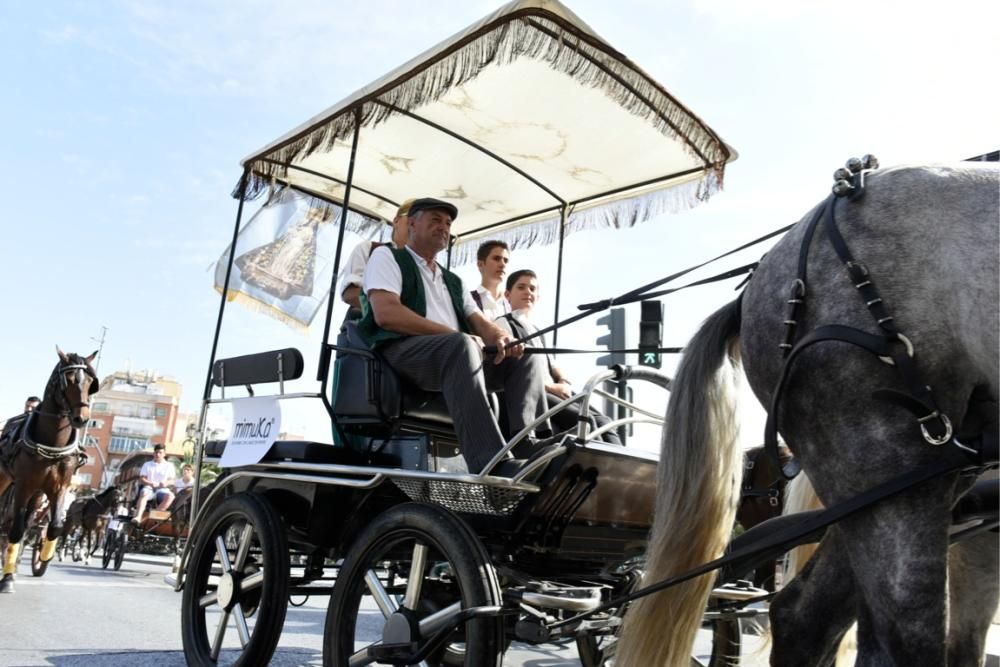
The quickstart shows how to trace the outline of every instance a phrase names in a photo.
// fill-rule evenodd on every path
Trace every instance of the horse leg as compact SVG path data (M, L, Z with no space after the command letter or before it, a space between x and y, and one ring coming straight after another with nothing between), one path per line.
M949 499L954 485L954 475L923 484L896 497L884 500L858 515L845 519L841 526L847 551L859 590L858 619L858 665L882 665L937 666L946 664L946 607L948 528L950 521Z
M961 541L953 546L949 554L949 577L948 581L950 608L947 646L949 667L980 667L984 656L986 636L1000 600L1000 583L997 578L998 564L1000 557L996 534L989 531Z
M3 575L0 579L0 593L13 593L18 557L20 553L20 543L27 528L27 519L29 514L33 509L30 502L32 494L23 487L15 483L12 500L13 520L8 535L8 543L4 554Z
M50 561L54 556L59 540L63 533L68 507L66 502L67 498L68 481L72 474L66 475L62 469L62 480L54 491L50 488L45 492L49 499L50 515L50 521L47 531L46 538L39 558L44 562Z
M843 538L837 527L831 527L815 554L795 577L788 581L772 602L769 611L772 635L774 639L771 663L774 667L793 666L827 667L834 664L839 643L854 621L856 612L857 594L849 564L843 553Z

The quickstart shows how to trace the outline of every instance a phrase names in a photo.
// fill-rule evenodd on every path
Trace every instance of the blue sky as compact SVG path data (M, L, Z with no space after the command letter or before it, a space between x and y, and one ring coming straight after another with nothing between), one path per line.
M495 9L495 3L465 1L269 2L20 2L0 0L0 119L3 129L0 151L0 290L4 311L0 337L0 416L15 414L27 394L40 392L56 360L54 347L88 353L104 325L109 329L101 371L144 367L176 377L184 386L183 410L198 409L218 305L210 268L227 244L237 205L228 195L239 175L241 158L393 68ZM1000 10L996 3L813 2L716 0L577 1L569 7L713 127L741 156L727 172L726 190L706 205L623 232L584 233L568 240L564 315L573 305L628 290L797 219L827 192L832 171L848 157L872 151L886 164L957 159L1000 148L1000 117L996 71L1000 56ZM223 330L222 355L295 345L314 358L320 332L296 333L273 320L232 307ZM734 294L724 285L667 300L666 344L682 344L704 316ZM540 270L543 286L554 286L554 248L518 252L512 265ZM598 329L589 321L567 331L560 343L589 347ZM592 358L566 359L572 376L583 379L592 367ZM285 425L307 431L315 416L297 416Z

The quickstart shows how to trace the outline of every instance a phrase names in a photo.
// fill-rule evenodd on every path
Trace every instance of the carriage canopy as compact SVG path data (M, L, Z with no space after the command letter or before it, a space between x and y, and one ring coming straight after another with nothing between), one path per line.
M352 228L377 227L393 217L400 202L412 196L433 196L454 202L461 211L452 229L457 238L455 263L461 263L475 244L462 243L486 236L506 239L514 248L553 241L560 237L560 222L566 219L562 235L588 227L628 227L664 212L690 206L710 196L721 184L725 164L736 155L707 125L558 1L550 0L516 0L336 104L243 160L250 175L247 197L256 196L271 187L289 186L332 203L344 198L355 128L360 128L350 198Z

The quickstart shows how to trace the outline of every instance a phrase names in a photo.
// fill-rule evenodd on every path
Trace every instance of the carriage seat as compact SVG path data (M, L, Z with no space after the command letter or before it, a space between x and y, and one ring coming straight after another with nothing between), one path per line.
M452 430L453 422L441 393L423 390L402 379L379 353L370 349L361 336L356 321L346 321L342 327L336 345L332 346L336 353L332 400L333 412L341 426L371 424L386 426L401 423L415 423L432 428ZM498 415L498 402L494 394L490 394L494 413Z

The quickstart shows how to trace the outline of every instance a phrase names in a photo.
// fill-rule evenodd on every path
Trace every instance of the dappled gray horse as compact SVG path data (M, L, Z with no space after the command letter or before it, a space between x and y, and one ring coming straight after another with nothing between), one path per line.
M688 346L673 385L662 446L655 522L651 537L646 584L662 580L718 557L725 547L737 500L741 453L734 443L734 409L723 374L733 370L740 351L750 385L761 403L769 406L780 383L776 425L828 508L906 473L960 454L954 440L973 443L981 433L996 433L998 382L998 242L1000 179L995 165L954 167L902 167L869 173L863 198L835 198L834 221L854 258L868 270L844 266L822 224L804 245L810 214L766 255L741 298L710 316ZM777 596L771 607L774 665L829 665L839 639L855 617L859 622L858 665L980 665L987 628L998 601L996 533L987 532L949 548L950 509L972 480L954 472L926 481L832 526L805 571ZM629 610L619 650L618 666L686 665L713 579L707 576L641 600ZM918 381L905 382L899 369L859 345L832 339L813 344L796 355L781 383L786 352L781 346L828 324L849 327L881 337L896 358L906 353L906 343L887 334L869 311L891 313L892 325L912 343L912 373ZM956 439L949 438L940 416L917 423L925 404L949 417ZM789 290L801 272L800 247L807 246L805 289ZM858 299L868 281L878 290L879 304ZM926 385L932 390L914 402L905 399ZM789 300L803 300L789 324ZM798 329L796 336L785 338L790 325Z

